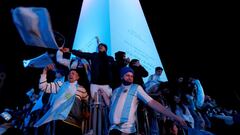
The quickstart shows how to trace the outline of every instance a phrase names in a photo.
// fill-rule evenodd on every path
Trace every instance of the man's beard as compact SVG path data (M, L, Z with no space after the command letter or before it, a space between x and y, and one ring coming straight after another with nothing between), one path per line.
M132 83L133 82L128 82L124 80L122 80L123 85L127 86L125 85L131 85Z

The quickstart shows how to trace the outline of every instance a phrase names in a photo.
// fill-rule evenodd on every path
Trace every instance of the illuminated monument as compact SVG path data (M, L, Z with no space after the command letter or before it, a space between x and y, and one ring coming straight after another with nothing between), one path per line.
M155 45L153 40L142 9L139 0L84 0L83 3L79 19L76 33L73 46L73 49L80 50L88 52L95 52L97 46L96 37L99 37L100 42L108 44L108 54L114 56L114 53L121 50L126 52L127 56L131 59L139 59L141 64L146 68L150 75L154 73L155 67L159 66L163 67ZM163 81L167 81L167 78L165 72L163 72L161 80Z

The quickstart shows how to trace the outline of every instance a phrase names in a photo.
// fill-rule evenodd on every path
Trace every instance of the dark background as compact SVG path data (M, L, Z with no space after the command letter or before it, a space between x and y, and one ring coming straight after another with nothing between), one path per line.
M236 3L224 2L188 2L168 2L145 0L140 0L141 5L160 56L169 80L173 80L178 76L182 75L187 76L193 76L199 78L206 93L215 98L220 105L231 108L240 108L239 89L238 82L239 70L239 40L238 20L239 16L237 12ZM0 58L0 73L6 74L3 85L0 89L0 109L10 106L16 106L24 103L25 99L25 92L35 85L38 81L41 70L31 69L23 69L22 59L29 59L39 55L46 51L54 52L56 50L26 46L21 39L12 21L10 9L19 6L29 6L46 7L50 13L53 29L64 35L66 39L66 46L70 47L72 46L78 19L82 3L82 0L6 0L0 2L0 45L1 49ZM1 77L0 83L4 80Z

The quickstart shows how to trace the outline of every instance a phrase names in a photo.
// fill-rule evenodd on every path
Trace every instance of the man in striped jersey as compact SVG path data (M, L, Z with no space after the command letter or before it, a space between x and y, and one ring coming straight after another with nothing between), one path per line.
M84 101L88 101L88 95L84 87L83 87L78 84L78 80L80 77L78 71L75 69L71 69L68 75L68 81L62 82L64 81L59 81L48 83L47 80L47 71L49 70L53 70L55 66L51 64L44 68L43 72L41 75L40 79L39 88L45 92L50 93L56 93L53 104L48 111L44 114L42 118L34 124L34 127L38 127L49 122L53 120L57 120L56 127L56 134L75 134L82 135L81 128L82 115L81 110L81 105Z
M122 80L122 85L115 89L110 100L107 99L104 92L100 90L100 92L103 96L105 101L109 106L110 110L109 115L110 125L111 123L110 128L109 135L115 135L130 134L134 135L136 132L135 124L136 122L136 113L138 105L139 100L143 101L145 103L153 109L158 112L163 113L163 114L172 118L179 122L181 125L186 126L186 124L184 120L165 108L165 107L150 97L143 89L140 85L134 84L133 83L133 79L134 73L132 69L128 67L123 67L120 72Z

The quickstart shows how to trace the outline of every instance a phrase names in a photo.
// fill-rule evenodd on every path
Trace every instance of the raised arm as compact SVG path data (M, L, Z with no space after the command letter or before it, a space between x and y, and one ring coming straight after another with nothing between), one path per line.
M64 83L61 81L54 82L48 83L47 80L47 73L49 70L53 70L54 69L54 65L53 64L49 64L51 65L46 66L43 70L42 74L40 75L39 88L41 90L47 93L57 93L59 89L59 87Z
M84 58L88 60L93 58L94 53L82 52L78 50L72 50L71 53L76 56L82 58Z
M67 67L70 67L70 60L68 59L63 58L63 51L62 51L59 49L56 54L56 61L61 64Z

